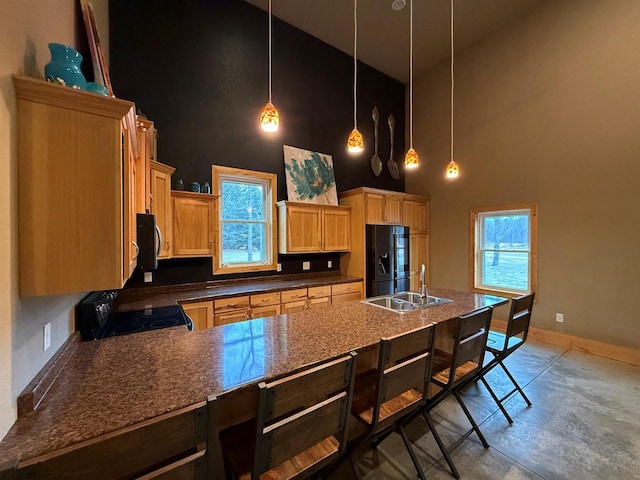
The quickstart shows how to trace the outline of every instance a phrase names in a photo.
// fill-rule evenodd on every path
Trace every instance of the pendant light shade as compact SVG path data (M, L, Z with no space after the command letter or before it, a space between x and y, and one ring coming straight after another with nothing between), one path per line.
M260 114L260 125L263 130L267 132L276 132L279 127L279 114L272 102L272 2L269 0L269 80L269 99L267 103L263 108Z
M410 147L405 156L405 168L410 169L417 168L419 164L419 157L417 153L413 148L413 0L410 0L410 96L409 100L410 112L409 119L410 127Z
M359 131L357 127L357 0L354 0L354 62L353 107L354 115L353 113L354 127L348 138L347 147L348 152L356 154L362 152L364 148L364 143L362 134Z
M450 161L446 168L445 173L446 178L451 179L456 179L459 175L459 168L457 164L454 160L454 0L451 0L450 28L451 36L451 112L450 121L451 143L450 150L451 156Z
M274 132L278 130L279 124L279 114L277 110L273 104L269 101L263 108L260 115L260 124L262 129L267 132Z
M357 128L354 128L350 134L348 138L348 151L351 153L359 153L363 151L364 147L363 137Z

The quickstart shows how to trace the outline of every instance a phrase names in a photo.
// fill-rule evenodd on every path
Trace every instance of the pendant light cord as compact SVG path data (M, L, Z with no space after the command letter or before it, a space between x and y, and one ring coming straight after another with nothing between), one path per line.
M269 103L272 103L272 0L269 0Z
M450 20L451 24L450 26L451 36L451 100L451 120L450 118L451 126L450 124L451 132L451 161L455 160L454 159L454 0L451 0L451 16Z
M413 149L413 0L410 0L410 148Z
M357 129L357 0L354 0L354 84L353 88L354 102L354 129Z

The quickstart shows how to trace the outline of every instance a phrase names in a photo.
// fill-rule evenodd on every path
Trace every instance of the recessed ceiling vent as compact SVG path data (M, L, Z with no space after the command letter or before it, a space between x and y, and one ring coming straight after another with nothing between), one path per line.
M406 4L406 0L393 0L392 2L392 6L393 10L398 11L402 10L405 6Z

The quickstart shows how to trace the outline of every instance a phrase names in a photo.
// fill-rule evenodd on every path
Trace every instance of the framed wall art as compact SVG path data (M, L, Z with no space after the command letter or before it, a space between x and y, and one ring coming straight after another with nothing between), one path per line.
M338 205L338 199L333 164L331 155L311 151L295 147L283 145L288 200L302 202L327 205Z

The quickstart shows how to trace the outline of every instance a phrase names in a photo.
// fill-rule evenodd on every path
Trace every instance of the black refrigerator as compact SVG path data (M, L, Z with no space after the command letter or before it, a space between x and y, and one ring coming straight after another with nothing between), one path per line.
M382 225L366 225L366 297L370 297L407 291L410 289L409 262L409 227Z

